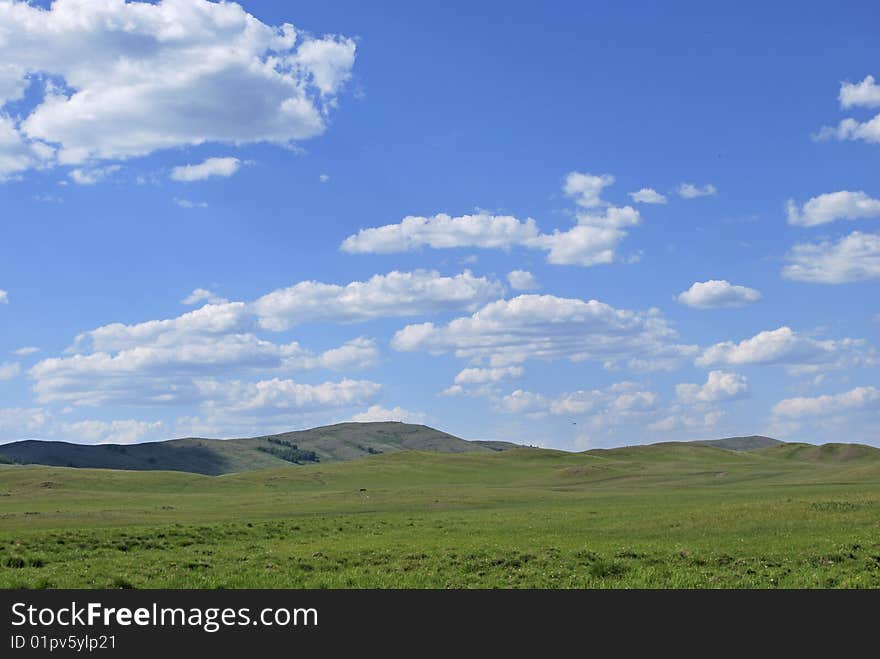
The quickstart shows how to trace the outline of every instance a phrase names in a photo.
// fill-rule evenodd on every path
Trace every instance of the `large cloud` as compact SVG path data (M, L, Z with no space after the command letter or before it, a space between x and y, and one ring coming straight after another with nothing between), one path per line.
M880 218L880 199L871 198L863 191L840 191L818 195L810 199L799 209L794 200L789 200L787 204L787 213L789 225L814 226L839 220L851 220Z
M841 414L856 410L866 409L870 407L880 409L880 389L868 386L866 387L858 387L843 393L834 395L824 395L816 397L796 397L782 400L774 406L773 412L776 416L793 418L798 419L804 416L817 416Z
M791 280L829 284L838 284L880 278L880 234L855 231L835 241L825 240L815 243L806 243L796 244L786 256L788 263L782 270L783 277Z
M238 4L203 0L165 0L156 4L115 0L56 0L48 11L19 1L0 0L0 107L22 97L29 84L40 86L41 100L16 124L8 110L0 121L0 174L23 170L54 159L65 164L142 156L157 150L213 142L232 144L267 142L285 145L322 134L340 86L349 78L355 55L354 40L338 36L315 37L299 32L291 25L270 26L249 14Z
M732 307L738 307L761 300L762 295L759 291L745 286L733 285L725 280L711 280L704 282L695 282L688 290L681 293L675 298L681 303L696 308L702 309Z
M391 346L400 351L426 351L437 354L453 352L458 356L477 362L487 360L495 367L519 364L530 359L549 360L596 361L612 367L622 361L639 368L662 367L673 363L693 349L677 343L677 334L657 310L641 311L621 310L595 300L586 301L549 295L522 295L512 299L492 302L470 316L460 317L443 326L427 323L410 325L395 333Z
M327 321L346 323L363 321L382 317L409 316L473 308L501 294L503 288L499 283L473 275L468 271L453 277L441 277L436 271L394 272L383 275L376 275L366 281L356 281L343 286L312 281L305 281L284 289L279 289L260 298L253 303L253 309L262 327L272 330L282 330L304 322Z
M630 206L618 207L609 205L600 196L603 189L614 182L614 176L570 172L565 180L564 191L577 205L575 227L542 234L533 218L522 220L506 215L494 215L484 212L454 217L443 213L428 217L407 215L400 223L364 229L346 238L339 247L343 252L384 254L414 251L427 246L436 249L455 248L480 248L509 250L514 248L535 249L547 252L547 261L554 264L588 266L611 263L617 258L616 250L627 235L627 228L641 224L640 213Z
M378 350L374 340L362 336L321 352L312 351L295 342L274 342L260 333L285 330L295 324L313 321L348 323L389 316L421 315L451 310L470 309L503 292L502 285L466 272L454 277L442 277L436 271L396 272L375 276L366 281L340 285L309 281L272 292L253 303L218 301L169 319L152 320L134 324L112 323L78 335L68 356L43 359L29 370L38 399L44 402L63 402L80 405L98 405L112 402L135 404L172 404L197 402L205 398L205 379L275 372L284 373L319 369L341 371L366 368L377 362Z
M736 366L757 364L786 366L793 373L805 373L825 370L879 365L880 361L874 349L868 346L864 340L847 338L836 340L831 339L821 340L797 332L784 326L775 330L762 332L738 343L729 341L718 343L705 349L697 359L697 364L703 366L725 365Z

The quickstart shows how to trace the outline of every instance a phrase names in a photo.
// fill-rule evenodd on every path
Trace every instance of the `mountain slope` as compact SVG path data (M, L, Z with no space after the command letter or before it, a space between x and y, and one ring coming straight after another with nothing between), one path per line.
M0 446L0 458L24 464L111 469L183 471L211 475L256 470L289 465L294 461L298 463L343 461L367 456L406 450L430 451L447 453L490 452L502 449L467 441L427 426L390 422L346 423L261 437L225 440L189 438L130 445L84 445L61 442L27 440Z
M753 436L733 437L714 440L702 440L690 443L738 451L748 451L767 448L781 445L785 442L768 437L757 435L751 435Z

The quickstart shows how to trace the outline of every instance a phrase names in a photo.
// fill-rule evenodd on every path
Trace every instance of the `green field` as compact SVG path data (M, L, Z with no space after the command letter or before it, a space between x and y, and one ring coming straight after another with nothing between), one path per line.
M747 452L689 444L663 444L575 454L535 449L450 454L403 451L346 462L300 465L218 476L169 472L119 471L14 465L0 466L0 587L268 588L409 587L421 588L746 587L880 587L880 450L854 445L781 445Z

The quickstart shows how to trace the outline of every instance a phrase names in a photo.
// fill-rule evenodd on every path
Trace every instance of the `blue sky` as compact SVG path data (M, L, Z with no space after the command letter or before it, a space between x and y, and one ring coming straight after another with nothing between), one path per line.
M721 9L704 3L440 3L256 2L224 6L198 0L124 4L118 1L0 2L0 442L34 437L90 443L145 441L180 436L247 436L349 420L395 419L427 423L467 438L503 439L568 449L758 433L799 441L858 441L879 445L880 211L880 51L873 3L739 3Z

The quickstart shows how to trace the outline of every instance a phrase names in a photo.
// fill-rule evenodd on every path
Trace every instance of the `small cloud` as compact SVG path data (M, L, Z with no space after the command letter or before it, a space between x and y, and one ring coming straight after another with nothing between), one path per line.
M14 354L18 356L27 356L39 352L41 348L30 346L26 346L13 351L13 355Z
M8 304L8 293L4 290L0 289L0 304Z
M84 169L78 168L69 172L69 176L77 185L94 185L104 180L112 174L121 169L120 165L112 165L100 168Z
M45 203L56 203L58 204L63 203L63 199L57 196L49 194L44 194L42 195L34 195L33 197L34 201Z
M407 423L414 423L418 424L423 423L427 420L427 415L421 412L414 412L406 410L398 406L392 409L388 409L378 405L373 405L364 412L354 415L351 419L352 422L364 422L397 421Z
M663 204L667 203L667 197L651 188L643 188L635 192L629 193L629 195L635 202L649 204Z
M321 183L325 183L329 181L331 177L327 174L322 173L321 175L320 173L319 179Z
M521 291L535 290L541 287L531 272L522 270L515 270L508 273L507 278L510 285L514 290Z
M686 199L690 199L707 196L713 196L717 194L717 189L714 185L710 183L700 187L690 183L685 182L680 184L677 190L679 196Z
M703 282L696 282L687 290L676 296L676 300L680 303L694 308L703 309L738 307L756 302L762 298L762 294L756 290L745 286L733 285L726 280L711 280Z
M209 290L201 288L196 288L186 297L181 302L182 304L189 305L196 305L204 302L212 304L224 304L228 302L228 300L217 295Z
M14 379L20 372L20 365L17 363L12 363L9 362L5 363L0 363L0 381Z
M208 204L205 202L196 202L183 198L174 197L173 202L178 206L182 208L190 209L197 208L207 208Z
M175 181L186 182L202 181L214 177L227 178L235 174L240 168L242 163L237 157L214 157L197 164L191 164L175 167L171 171L170 178Z

